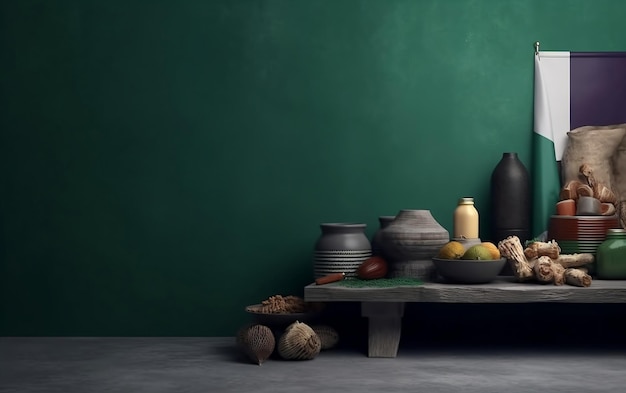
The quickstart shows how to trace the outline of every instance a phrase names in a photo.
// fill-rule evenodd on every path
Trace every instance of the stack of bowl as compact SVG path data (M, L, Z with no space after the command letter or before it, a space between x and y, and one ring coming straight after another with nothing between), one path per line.
M606 238L607 230L613 228L620 228L617 215L607 216L573 216L555 215L550 218L548 234L549 239L555 240L559 245L563 254L586 253L590 253L595 255L597 248Z

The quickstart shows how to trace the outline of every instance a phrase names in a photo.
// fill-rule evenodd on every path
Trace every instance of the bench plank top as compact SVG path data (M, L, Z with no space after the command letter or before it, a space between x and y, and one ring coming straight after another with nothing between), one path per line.
M593 280L591 286L586 288L567 285L557 286L550 284L526 283L515 282L514 277L499 277L495 281L485 284L456 284L428 282L418 286L404 286L356 288L343 286L338 282L323 285L309 284L304 289L304 297L306 301L321 302L357 301L362 302L422 302L445 303L522 303L545 302L570 303L626 303L626 280Z

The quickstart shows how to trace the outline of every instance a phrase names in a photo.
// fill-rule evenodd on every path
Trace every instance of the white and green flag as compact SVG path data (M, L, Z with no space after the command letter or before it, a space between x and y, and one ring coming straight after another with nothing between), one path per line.
M532 236L538 236L548 229L549 218L554 212L561 187L558 163L562 158L568 139L567 133L571 130L582 126L593 125L605 125L626 123L626 52L584 52L540 51L535 56L533 157L532 168L533 196L533 221Z
M565 67L569 71L569 56L540 57L539 53L535 58L534 124L532 169L533 189L533 222L532 235L536 237L547 230L549 216L553 213L555 203L559 200L560 182L557 161L561 159L557 155L557 150L562 155L564 146L563 142L563 131L569 131L569 120L563 125L564 113L557 113L553 115L552 110L558 111L569 110L569 106L559 105L559 100L565 100L569 103L569 72L562 73ZM549 91L553 94L551 98Z

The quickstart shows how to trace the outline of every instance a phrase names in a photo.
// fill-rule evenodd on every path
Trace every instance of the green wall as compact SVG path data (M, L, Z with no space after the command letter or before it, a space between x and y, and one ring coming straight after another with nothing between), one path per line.
M242 308L276 294L302 294L302 287L312 281L311 255L321 222L364 221L372 235L379 215L391 215L404 208L427 209L450 231L455 203L460 196L475 196L481 216L481 236L489 237L489 177L504 151L516 151L529 167L532 124L533 42L539 40L545 50L626 50L623 22L626 4L619 0L394 0L122 1L2 1L0 31L0 174L0 335L231 335L247 318Z

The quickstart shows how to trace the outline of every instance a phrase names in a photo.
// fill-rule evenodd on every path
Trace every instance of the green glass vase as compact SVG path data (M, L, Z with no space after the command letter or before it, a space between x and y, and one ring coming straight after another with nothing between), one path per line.
M606 238L597 249L596 254L596 274L599 279L626 279L626 229L608 229Z

